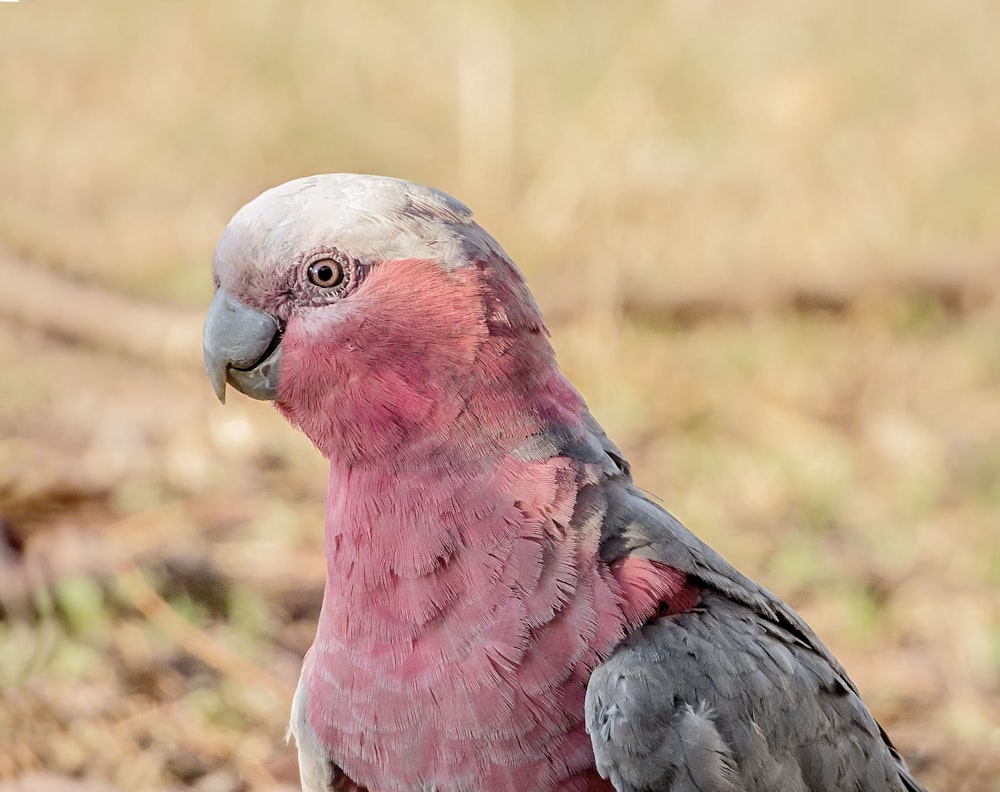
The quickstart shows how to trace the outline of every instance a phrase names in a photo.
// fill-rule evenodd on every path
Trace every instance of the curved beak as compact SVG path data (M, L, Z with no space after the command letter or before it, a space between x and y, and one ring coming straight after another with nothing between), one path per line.
M254 399L271 400L277 398L277 385L281 352L281 333L278 321L269 314L245 305L237 300L224 289L219 287L207 313L203 335L203 347L206 370L219 401L225 403L226 383Z

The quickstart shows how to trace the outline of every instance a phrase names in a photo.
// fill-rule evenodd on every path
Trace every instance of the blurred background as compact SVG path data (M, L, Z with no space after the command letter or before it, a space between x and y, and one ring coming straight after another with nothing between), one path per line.
M305 174L336 171L375 172L433 184L465 200L523 268L547 317L563 368L633 463L638 482L727 557L798 608L847 666L871 707L925 783L935 790L1000 790L1000 73L1000 5L982 0L675 2L384 0L244 0L240 3L24 0L0 6L0 790L192 789L213 792L297 788L294 752L282 742L290 698L317 616L324 574L320 537L326 467L312 447L269 408L234 393L223 410L201 372L200 333L214 243L231 214L265 188Z

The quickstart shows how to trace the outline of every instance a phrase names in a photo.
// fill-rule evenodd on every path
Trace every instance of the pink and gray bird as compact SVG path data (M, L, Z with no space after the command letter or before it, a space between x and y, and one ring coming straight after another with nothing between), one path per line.
M254 398L269 400L330 459L325 518L326 585L316 638L304 661L289 728L297 741L303 789L446 792L560 790L743 792L921 790L838 661L791 607L742 574L635 486L626 460L558 369L543 320L518 268L461 202L430 188L385 177L339 174L300 179L269 190L242 208L225 229L213 259L215 294L203 332L206 368L220 400L228 384Z

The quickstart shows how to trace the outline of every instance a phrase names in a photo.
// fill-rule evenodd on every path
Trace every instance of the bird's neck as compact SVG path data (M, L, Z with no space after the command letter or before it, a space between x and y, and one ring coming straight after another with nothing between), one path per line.
M492 550L512 542L522 513L508 514L511 509L570 510L562 516L568 525L575 494L556 492L556 468L568 468L558 474L570 487L570 460L527 460L522 452L533 438L547 430L539 413L560 410L556 405L537 406L517 415L499 413L496 408L482 412L473 405L438 430L420 433L394 446L391 455L345 462L332 455L326 514L326 547L330 577L360 589L384 588L394 579L414 579L436 574L457 554L471 550ZM578 409L562 410L562 420L579 423Z
M368 588L380 587L397 577L412 578L430 573L458 549L461 534L467 531L472 515L486 507L486 502L497 498L495 478L500 475L500 465L495 461L458 466L445 455L430 454L401 466L341 465L332 463L326 511L326 549L331 574L355 587Z
M402 620L399 629L417 629L455 599L481 595L485 589L499 584L502 574L513 575L516 548L528 536L544 544L577 543L571 523L578 490L597 475L575 460L557 457L538 459L524 452L555 424L582 433L586 408L582 399L554 367L530 394L480 390L444 423L421 428L380 457L345 460L332 453L325 528L328 571L327 599L371 610L381 608L390 621Z

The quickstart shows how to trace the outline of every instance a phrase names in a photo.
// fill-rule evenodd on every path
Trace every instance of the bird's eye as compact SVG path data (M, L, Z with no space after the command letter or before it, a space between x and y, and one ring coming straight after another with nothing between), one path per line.
M323 288L330 288L340 285L344 280L345 276L343 267L340 263L332 259L320 259L309 265L307 272L308 277L311 283Z

